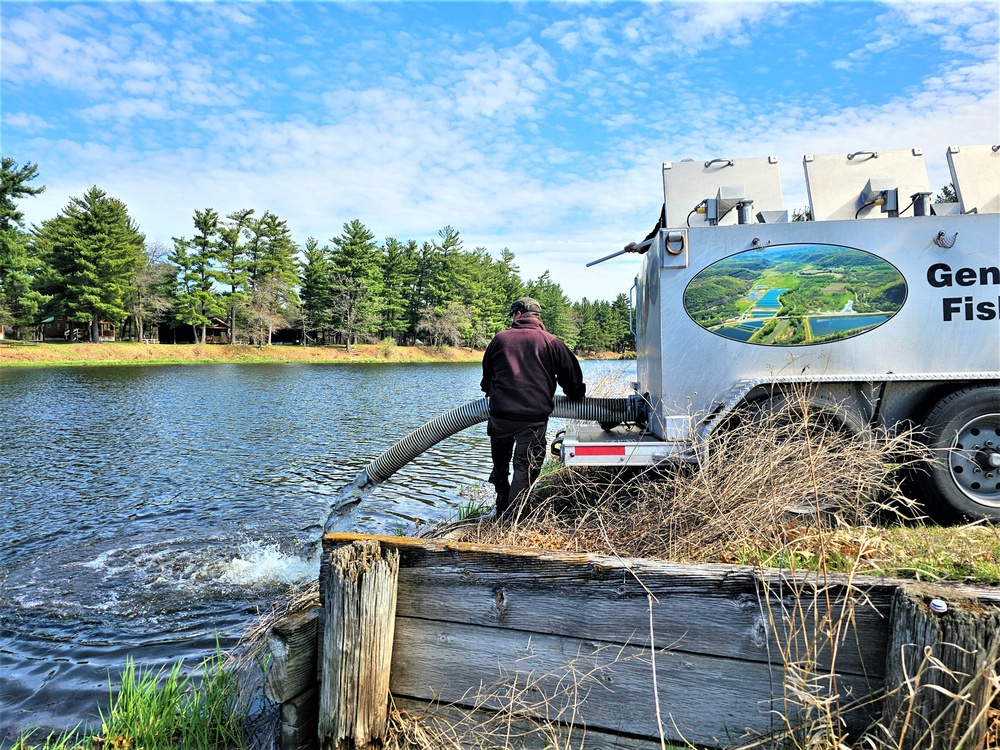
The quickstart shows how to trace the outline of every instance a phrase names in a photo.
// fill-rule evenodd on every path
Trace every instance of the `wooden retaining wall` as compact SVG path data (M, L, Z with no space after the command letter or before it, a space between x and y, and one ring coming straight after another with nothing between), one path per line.
M1000 638L1000 591L934 587L881 579L851 580L724 565L687 565L558 552L535 552L450 541L340 534L325 537L320 596L336 590L337 556L353 544L373 545L399 562L388 685L395 708L459 737L488 736L499 746L648 749L661 748L661 738L707 746L733 746L751 737L767 736L833 711L857 732L876 721L892 725L884 706L913 715L914 747L946 747L932 742L933 716L921 717L907 701L884 702L887 669L894 683L919 680L919 664L905 661L917 650L922 658L942 637L941 625L967 618L975 634L964 641L965 672L995 670ZM317 745L316 722L302 720L310 701L318 707L327 686L315 684L327 660L320 654L317 670L277 664L278 672L307 674L292 686L268 692L286 698L290 717L306 730L283 729L283 750ZM973 710L948 720L953 737L959 725L982 735L989 731L991 694L980 683L978 719ZM345 730L328 730L319 744L339 750L356 746L344 742ZM306 616L314 642L322 643L323 609ZM935 615L926 606L936 596L949 602L949 612ZM278 643L283 662L298 660ZM894 615L905 611L905 621L896 628ZM316 665L315 650L302 658Z

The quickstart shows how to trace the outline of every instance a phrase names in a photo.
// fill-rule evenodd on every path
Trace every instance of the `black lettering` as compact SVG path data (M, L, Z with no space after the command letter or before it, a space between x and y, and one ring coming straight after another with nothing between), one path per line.
M955 272L955 282L961 286L971 286L976 284L977 274L975 270L971 268L962 268Z
M928 282L932 287L939 288L952 286L952 278L950 266L943 263L938 263L929 267L927 273L927 278Z
M976 305L977 313L977 319L987 321L996 319L996 305L992 302L981 302Z
M961 311L962 298L943 298L943 318L945 322L949 322L953 320L953 315Z
M973 320L973 299L970 295L965 298L965 319L969 321Z
M980 285L1000 285L1000 267L993 266L995 267L982 267L980 270Z

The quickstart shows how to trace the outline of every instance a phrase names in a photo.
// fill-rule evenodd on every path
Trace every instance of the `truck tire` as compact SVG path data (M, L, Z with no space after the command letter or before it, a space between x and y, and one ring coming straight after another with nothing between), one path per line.
M963 519L1000 521L1000 385L968 386L943 398L932 408L924 423L926 433L925 442L934 454L915 476L915 491L928 512L945 520Z
M810 422L820 429L831 429L846 435L853 436L862 433L867 426L860 414L830 397L823 394L812 394L804 397ZM803 417L803 405L800 398L794 395L778 394L749 403L752 420L765 420L781 414L786 418L801 421Z

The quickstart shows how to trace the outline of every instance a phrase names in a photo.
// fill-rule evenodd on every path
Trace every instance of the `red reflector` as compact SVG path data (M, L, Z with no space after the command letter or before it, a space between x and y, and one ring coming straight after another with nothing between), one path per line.
M583 446L579 445L574 448L576 456L618 455L625 456L625 446Z

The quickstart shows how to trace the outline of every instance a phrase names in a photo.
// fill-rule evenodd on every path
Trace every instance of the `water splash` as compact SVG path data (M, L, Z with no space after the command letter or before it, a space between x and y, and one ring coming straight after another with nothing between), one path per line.
M220 582L236 585L255 587L261 586L303 584L313 580L319 564L318 555L307 559L295 554L290 554L282 551L277 543L267 543L256 540L252 540L241 546L238 555L225 563L219 577Z

